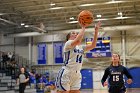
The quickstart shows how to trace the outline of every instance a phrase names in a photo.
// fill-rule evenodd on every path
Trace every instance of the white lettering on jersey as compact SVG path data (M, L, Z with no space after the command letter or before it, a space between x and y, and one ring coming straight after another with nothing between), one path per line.
M70 41L67 41L64 47L64 62L65 66L70 68L80 70L82 66L82 62L84 51L83 46L70 47L72 40L68 40Z

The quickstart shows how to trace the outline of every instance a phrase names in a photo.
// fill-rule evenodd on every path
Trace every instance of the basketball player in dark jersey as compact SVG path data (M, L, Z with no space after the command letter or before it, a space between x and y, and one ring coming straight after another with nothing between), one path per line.
M126 92L126 88L125 88L123 75L127 75L125 76L129 79L127 79L127 83L130 84L132 83L132 77L130 73L128 71L124 66L120 65L120 57L119 55L114 53L113 55L112 53L112 64L107 68L106 69L102 78L101 82L103 86L107 86L108 85L109 89L109 93L124 93ZM108 77L108 84L107 84L106 80Z

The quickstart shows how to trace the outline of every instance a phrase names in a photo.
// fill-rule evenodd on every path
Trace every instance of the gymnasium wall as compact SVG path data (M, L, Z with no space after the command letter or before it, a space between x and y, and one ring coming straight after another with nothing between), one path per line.
M32 50L33 48L32 55L32 60L34 63L35 65L37 62L37 44L41 43L45 43L47 46L47 54L50 54L48 55L47 56L47 64L51 65L54 64L53 51L53 43L55 42L64 41L65 39L66 33L62 34L59 33L55 34L52 35L50 34L40 35L42 36L37 36L33 37L33 43ZM126 36L125 34L126 42L126 56L127 66L129 67L140 66L140 64L138 64L139 60L140 60L139 56L140 52L140 43L139 45L140 39L140 35L136 33L132 33L132 31L126 31ZM15 52L24 58L29 58L29 53L28 38L26 37L16 37L15 40L16 44L14 46L14 38L8 37L7 36L5 37L1 35L0 36L0 50L8 52L9 51L14 51L15 49ZM121 31L112 31L107 32L106 30L106 32L102 34L103 33L98 34L101 36L111 36L111 40L112 50L114 52L118 52L122 57L122 36ZM88 32L85 37L91 37L93 36L92 32ZM98 60L90 59L91 63L93 60L94 62L97 61L98 63Z
M139 48L138 50L139 45L138 47L137 44L139 40L139 36L132 36L126 35L126 59L128 68L131 67L140 65L136 63L140 61L136 59L135 59L138 54L136 53L140 53ZM104 72L104 69L99 69L101 70L93 70L93 88L96 89L107 89L107 87L104 87L102 86L100 81ZM112 51L114 52L118 52L122 57L122 40L121 33L119 36L118 34L112 37L111 38ZM50 65L54 64L53 53L53 43L48 41L49 42L46 42L47 47L48 45L48 51L49 55L47 56L48 60L48 65ZM84 63L87 65L83 65L84 70L85 69L88 69L93 66L90 65L96 65L91 63L91 64ZM57 67L54 65L55 66L51 66L56 70L54 71L56 74L58 69L59 71L59 67ZM130 50L134 48L134 47L136 47L136 51L135 48L133 51L135 52L133 53L132 54L130 57L130 52L131 54ZM89 60L92 62L98 62L101 60ZM46 66L46 68L50 68L52 71L53 69L48 66ZM109 63L105 63L109 66L111 64ZM36 46L37 45L34 45L34 49ZM87 88L86 86L83 88ZM106 36L108 36L107 33ZM36 62L36 60L33 61ZM85 84L85 82L82 83ZM58 35L57 37L59 38ZM85 62L87 61L86 59ZM136 62L133 62L134 61ZM131 63L132 62L134 63Z
M33 47L32 55L32 59L35 64L37 60L37 44L40 43L46 43L47 47L48 45L48 50L47 48L49 55L47 56L48 62L48 64L53 64L54 60L53 59L53 42L55 42L64 41L65 37L66 34L62 34L58 33L56 34L52 34L54 35L48 34L40 36L37 36L33 37L33 44L32 49ZM16 41L15 47L13 44L14 42L14 38L9 37L5 37L1 35L0 38L0 50L6 51L6 52L10 51L14 51L14 47L16 52L16 53L23 57L28 59L29 54L28 49L28 39L27 37L21 38L20 37L15 39ZM139 59L140 48L139 50L140 44L139 46L140 39L139 41L140 35L136 33L132 33L132 31L126 31L126 59L129 61L135 61L135 63L137 64L132 64L129 62L128 61L128 65L132 65L133 66L138 64L136 62L139 61L140 57ZM118 52L122 57L122 36L120 31L114 31L110 32L105 31L107 32L102 35L105 36L111 36L111 39L112 51ZM86 34L86 37L91 37L93 36L92 32L88 32L88 34Z
M53 55L54 57L53 48L53 43L56 42L61 42L59 41L64 42L65 38L64 35L60 34L55 34L53 35L46 35L33 37L33 43L34 41L33 46L33 52L34 56L33 54L33 59L32 59L35 65L36 63L37 65L37 55L38 53L37 48L37 44L44 43L42 44L46 44L47 48L47 54L46 52L47 58L46 56L47 60L47 64L50 65L54 64L54 60Z
M140 51L138 48L139 48L139 45L137 46L139 40L139 36L134 36L136 37L131 36L127 37L126 35L126 59L129 61L130 61L136 60L137 62L138 53L139 55ZM116 37L118 36L114 37L111 37L111 41L112 49L113 52L118 52L122 57L122 43L121 36ZM53 42L48 41L47 40L49 39L45 38L46 43L48 47L48 50L47 48L49 55L47 56L48 60L48 64L53 64L54 60L53 59ZM37 55L36 56L37 52L36 49L36 44L34 44L33 47L34 48L33 55L34 53L36 57ZM57 38L58 37L58 41L55 41L54 39L54 42L59 42L61 36L59 37L60 36L55 37L56 40ZM35 36L34 42L40 41L36 39L37 38ZM33 58L33 62L36 62L36 60L37 59ZM133 51L132 51L133 53L129 52L133 49ZM41 43L43 40L42 38ZM129 65L130 62L128 62ZM39 37L41 38L40 35Z
M133 83L130 85L126 84L126 87L129 88L140 88L140 79L139 81L140 77L140 72L139 74L140 70L140 67L132 67L134 68L130 68L129 70L131 74L133 77Z
M28 46L28 38L23 37L21 38L17 38L16 36L16 38L4 36L2 35L0 35L0 51L7 52L14 52L14 50L17 55L18 53L18 55L23 57L24 58L28 59L29 55L28 52L29 54L28 49L29 51Z
M49 65L50 66L46 66L41 69L39 68L40 70L44 69L46 71L51 70L49 71L54 71L54 73L58 73L56 72L60 69L61 65L59 66L54 64L54 62L53 43L56 42L64 41L65 37L66 34L55 34L51 35L45 34L46 35L38 36L33 37L33 43L32 50L33 48L32 55L32 62L33 60L34 64L37 64L37 54L38 56L37 44L42 43L46 44L47 46L47 65ZM125 45L126 49L126 64L128 68L132 67L136 67L136 66L140 67L140 63L139 65L140 59L139 55L140 53L140 43L139 45L140 39L140 35L136 33L133 33L133 31L126 31L125 37L126 41ZM29 49L28 42L28 38L16 38L17 41L15 42L19 42L15 45L15 47L13 45L14 39L12 38L0 36L0 50L3 51L13 51L14 49L15 48L16 53L23 57L28 59L29 55ZM122 57L122 36L121 31L117 31L109 32L106 31L105 33L99 35L104 36L111 36L111 40L112 50L114 52L118 52ZM103 74L103 72L104 68L100 68L99 70L93 70L93 85L94 89L104 89L101 84L100 81ZM89 68L95 65L95 63L97 63L101 61L102 60L96 60L92 59L88 60L85 59L84 62L89 61L88 63L84 63L83 68ZM86 37L91 37L93 36L92 32L88 32L90 33L86 34ZM110 66L110 63L106 63L106 65ZM96 87L96 86L100 86L101 87ZM103 60L104 62L104 59Z
M107 87L103 87L101 83L101 80L103 76L104 72L104 70L93 70L93 88L96 89L107 89Z
M47 51L46 55L47 63L48 65L52 65L54 63L53 54L53 44L51 43L45 43L47 47ZM32 46L33 50L33 57L32 61L34 62L35 63L32 63L37 65L38 53L37 44L33 44L33 48Z
M14 51L14 46L13 45L14 39L13 38L9 38L5 37L1 34L0 35L0 51L6 51L4 52Z

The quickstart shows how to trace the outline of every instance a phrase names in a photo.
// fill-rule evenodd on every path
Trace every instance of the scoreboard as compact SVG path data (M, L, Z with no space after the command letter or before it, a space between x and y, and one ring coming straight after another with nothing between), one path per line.
M97 44L95 48L89 51L85 54L86 58L98 58L107 57L111 57L112 53L111 52L111 38L109 37L98 37L97 42ZM55 64L62 64L63 62L63 51L64 43L62 42L57 42L53 43L54 56L54 60ZM87 45L90 44L91 44L91 43L93 39L94 38L85 38L85 41Z
M97 44L95 48L91 50L86 53L86 58L96 58L107 57L111 57L111 41L110 37L98 37L97 42ZM86 44L91 44L91 43L93 39L94 38L86 38L85 41L86 39Z

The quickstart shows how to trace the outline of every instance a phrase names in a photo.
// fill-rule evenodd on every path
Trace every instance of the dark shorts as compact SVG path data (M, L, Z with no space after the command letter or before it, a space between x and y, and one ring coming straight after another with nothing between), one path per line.
M125 86L119 87L121 86L110 86L109 89L109 93L125 93L126 91L126 90Z

